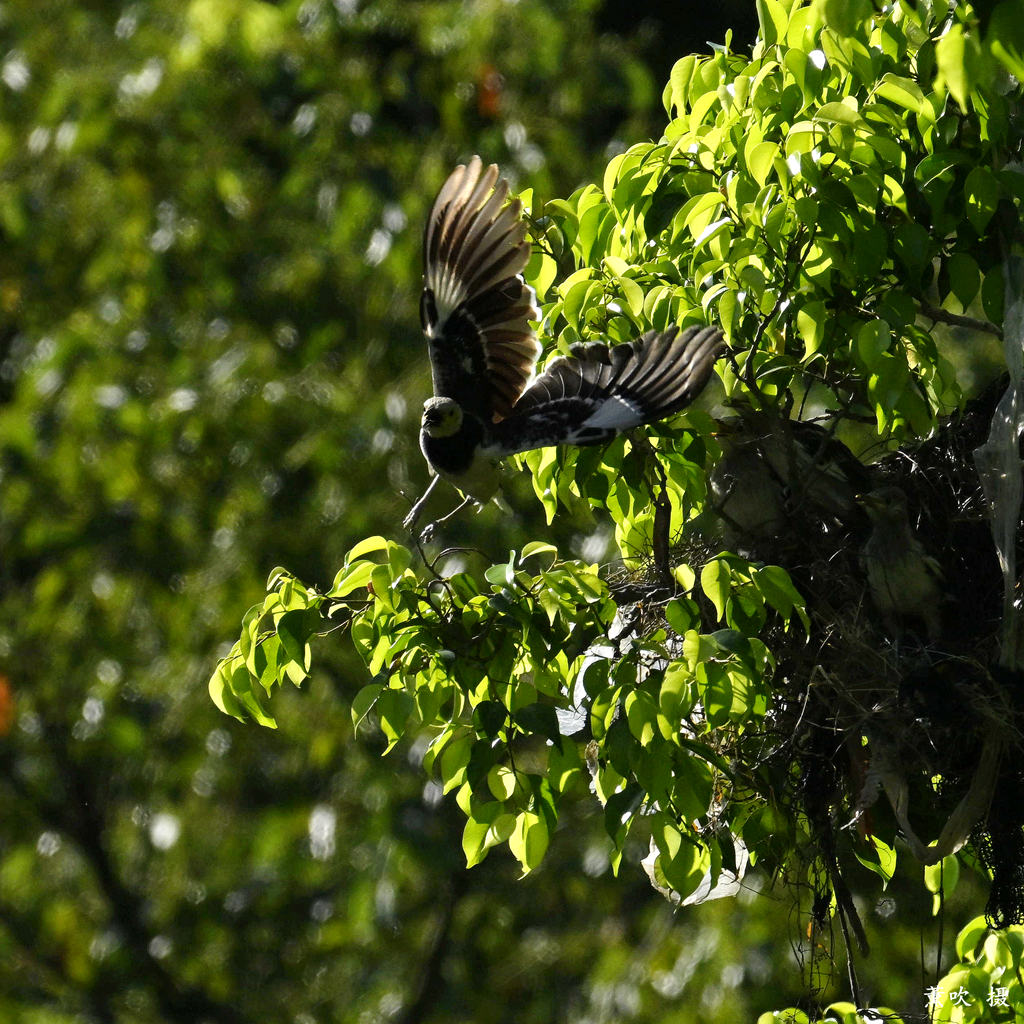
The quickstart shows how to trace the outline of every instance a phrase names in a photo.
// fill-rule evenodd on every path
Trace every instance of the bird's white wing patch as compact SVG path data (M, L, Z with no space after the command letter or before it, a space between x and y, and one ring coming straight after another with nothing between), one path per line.
M628 429L643 422L643 412L637 405L620 396L613 396L603 400L594 412L580 425L585 428L606 429L619 431Z
M437 326L440 332L451 314L467 297L468 291L463 282L454 276L451 272L446 270L441 276L434 293L437 311Z

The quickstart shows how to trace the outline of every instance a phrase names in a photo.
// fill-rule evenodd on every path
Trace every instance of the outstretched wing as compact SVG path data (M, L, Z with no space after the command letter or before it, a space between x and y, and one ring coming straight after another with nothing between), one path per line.
M525 284L521 273L531 255L520 201L506 203L509 187L494 164L484 170L478 156L457 167L445 182L432 208L424 236L424 289L421 299L421 320L428 342L435 396L452 398L466 411L488 423L508 415L531 377L541 347L529 322L539 317L534 290Z
M603 443L622 431L663 418L690 404L703 389L724 346L720 329L692 327L681 333L674 327L662 332L650 331L631 343L611 346L598 342L571 346L570 355L556 358L520 398L510 415L491 429L492 441L484 450L489 454L507 455L556 444L589 445Z

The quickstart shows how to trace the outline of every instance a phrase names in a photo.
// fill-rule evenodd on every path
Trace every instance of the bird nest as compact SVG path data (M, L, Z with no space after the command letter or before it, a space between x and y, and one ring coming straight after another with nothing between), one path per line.
M771 624L763 637L776 659L772 704L761 729L721 737L719 753L752 772L752 793L805 817L824 863L833 864L842 828L854 829L864 838L898 832L916 856L931 863L967 844L993 877L987 915L994 927L1024 922L1024 773L1018 753L1022 734L1018 674L1000 665L1004 581L972 455L985 440L1004 383L992 387L926 441L894 452L866 467L819 429L758 416L729 425L723 460L736 456L735 473L712 471L710 492L717 506L718 534L707 526L683 536L671 550L669 563L686 562L698 570L725 546L755 560L784 566L807 602L811 635ZM867 551L878 550L880 531L906 530L898 551L911 546L928 570L939 607L930 613L912 593L906 609L880 595ZM643 610L632 626L640 634L671 629L662 612L673 595L663 563L611 578L617 603ZM896 524L867 516L864 492L905 494L905 512L897 511ZM795 468L831 478L823 492L789 474ZM722 628L710 603L701 598L704 631ZM768 464L774 489L750 478ZM748 510L734 499L748 486ZM828 880L835 890L840 883L837 868ZM791 445L801 458L778 455ZM746 512L768 509L756 522Z

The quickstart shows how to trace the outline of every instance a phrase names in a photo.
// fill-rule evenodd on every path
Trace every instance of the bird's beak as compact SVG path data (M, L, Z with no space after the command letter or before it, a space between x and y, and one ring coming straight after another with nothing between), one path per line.
M878 512L882 511L887 507L885 500L876 494L868 492L855 495L855 502L867 512Z

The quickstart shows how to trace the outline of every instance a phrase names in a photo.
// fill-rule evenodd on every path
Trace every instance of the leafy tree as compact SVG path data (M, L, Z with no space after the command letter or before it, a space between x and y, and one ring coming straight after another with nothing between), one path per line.
M317 589L278 568L210 682L212 698L227 713L272 725L279 686L306 682L321 635L347 632L371 679L352 701L353 723L379 728L389 749L420 736L424 767L465 814L462 848L470 867L506 843L525 873L540 867L560 819L592 794L601 802L615 865L632 842L650 843L649 878L669 899L696 902L754 864L802 892L811 946L837 922L850 956L851 999L832 1014L853 1021L864 1002L853 963L869 942L848 881L862 864L888 883L902 847L928 864L927 887L945 896L962 858L990 869L989 922L1004 927L1024 920L1015 882L1023 851L1014 691L1020 660L1015 599L1019 479L1020 314L1021 98L1014 33L999 34L1011 5L999 5L988 21L981 64L957 57L982 29L973 9L759 2L761 37L748 58L725 47L677 61L663 96L669 120L661 138L612 157L600 181L542 205L528 191L537 249L527 273L542 300L542 326L554 352L592 336L624 341L651 327L717 320L731 344L717 404L597 450L542 450L521 458L549 523L610 523L618 555L612 574L537 537L497 562L477 553L371 536L350 548L331 586ZM875 595L860 555L872 530L856 494L889 487L906 494L912 518L891 517L925 572L941 561L944 596L933 638L911 603L896 615ZM949 1019L1009 1020L1022 1005L1019 928L981 942L981 919L957 940L961 963L932 992L947 1000L964 990ZM734 504L753 454L772 508L767 529ZM974 376L997 360L1002 337L1010 381L964 405ZM1005 1006L987 999L1005 970Z
M560 1015L664 1020L700 991L722 1003L721 965L745 980L729 1007L762 1005L775 983L767 951L752 976L729 908L695 948L641 876L614 884L587 805L562 812L574 842L554 843L527 890L512 857L492 854L486 873L463 870L460 815L407 759L378 760L381 743L354 742L347 707L362 684L363 665L339 644L325 645L306 691L274 700L289 729L269 737L225 718L209 703L205 682L240 609L263 593L267 569L280 561L325 588L353 540L392 518L416 450L403 411L426 385L416 321L418 233L430 196L456 158L480 150L552 195L591 178L623 139L650 134L655 89L630 40L594 29L595 3L266 3L259 0L82 4L51 0L0 9L0 818L0 1018L12 1022L354 1020L393 1014L401 1019L545 1021ZM762 918L745 933L765 951L774 930Z

